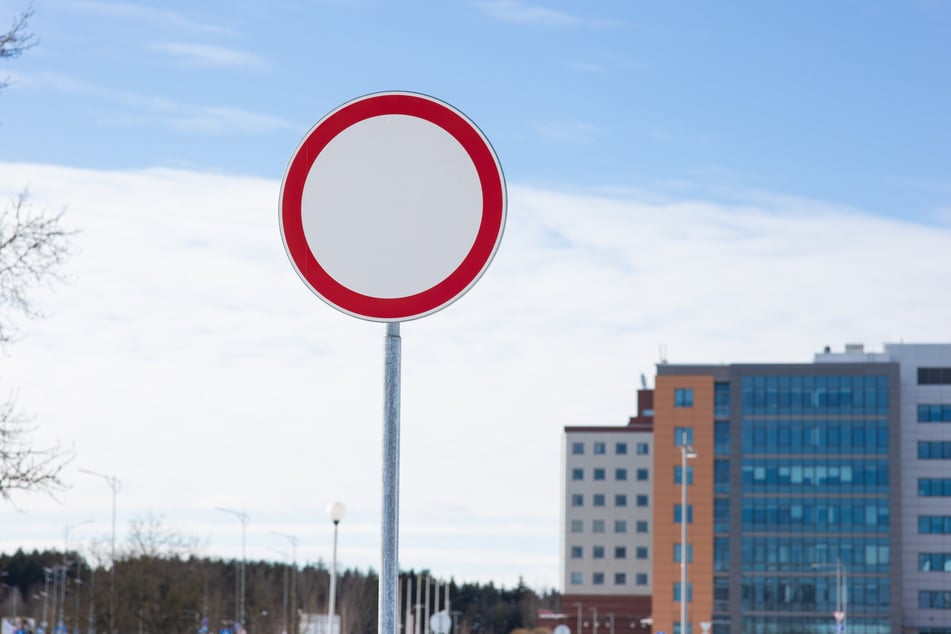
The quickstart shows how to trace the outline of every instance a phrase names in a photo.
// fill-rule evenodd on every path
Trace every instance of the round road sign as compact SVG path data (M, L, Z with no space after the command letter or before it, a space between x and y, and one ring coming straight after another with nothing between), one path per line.
M448 104L423 94L388 91L364 96L343 104L325 116L303 138L287 167L282 184L279 219L287 254L304 283L323 300L345 313L368 320L391 322L414 319L436 312L462 296L485 272L501 241L506 215L506 189L500 164L485 135L463 114Z

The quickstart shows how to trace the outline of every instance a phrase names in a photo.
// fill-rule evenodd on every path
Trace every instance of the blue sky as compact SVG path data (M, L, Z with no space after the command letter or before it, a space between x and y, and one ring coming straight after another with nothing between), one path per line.
M479 125L499 155L509 187L509 224L494 264L467 297L436 315L404 325L402 564L451 577L557 587L561 429L565 424L623 424L631 414L640 374L650 375L663 347L672 362L809 361L813 352L850 341L947 341L951 239L951 77L951 4L943 0L908 2L664 3L284 1L132 2L37 0L31 26L40 43L0 69L10 84L0 92L0 201L28 187L37 206L65 209L78 233L67 286L40 290L34 298L49 318L21 324L24 338L6 351L0 375L37 419L39 439L73 445L78 456L67 473L72 488L57 499L25 496L0 536L0 547L61 545L63 525L90 518L73 539L92 541L109 527L108 490L72 466L113 473L123 480L119 527L139 513L158 512L173 528L200 536L208 555L235 556L240 526L215 506L247 510L252 556L267 558L284 545L273 531L299 535L302 560L328 559L331 530L322 508L339 498L351 509L341 541L343 564L376 568L383 328L335 313L300 285L283 252L276 220L280 178L299 140L327 111L359 95L384 90L418 90L453 104ZM25 3L6 2L0 23L9 23Z

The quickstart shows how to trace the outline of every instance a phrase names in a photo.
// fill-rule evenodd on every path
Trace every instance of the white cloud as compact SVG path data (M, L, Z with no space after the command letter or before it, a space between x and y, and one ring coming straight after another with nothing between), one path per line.
M161 24L171 28L210 33L230 33L229 29L193 19L182 13L158 9L152 7L139 4L120 2L100 2L92 0L81 0L73 2L71 6L79 10L101 15L141 21L152 24Z
M476 2L476 6L484 13L489 16L506 22L536 26L555 27L604 26L614 23L606 20L591 19L545 7L516 0L488 0L490 1Z
M401 532L404 567L429 567L440 575L514 582L522 572L530 583L557 586L561 428L565 425L626 423L640 372L651 376L662 344L671 363L806 362L824 346L862 340L872 348L887 340L949 341L951 231L789 197L739 191L730 206L702 200L564 193L510 184L509 224L495 262L468 295L441 313L402 326ZM68 221L81 230L69 269L73 284L38 296L48 319L26 324L25 338L7 352L0 379L19 388L21 404L37 414L41 440L76 443L76 465L120 476L120 531L134 512L153 509L175 525L194 522L214 554L235 553L238 525L214 507L244 508L252 517L249 550L264 556L281 541L267 532L273 525L302 537L301 558L326 559L332 532L322 509L335 498L348 504L345 565L377 568L384 326L348 318L323 304L303 287L285 258L277 224L278 182L166 169L108 172L0 163L0 199L8 199L29 182L37 204L69 208ZM25 545L60 544L62 525L92 516L100 534L108 527L108 491L101 481L69 472L73 485L61 505L40 496L18 500L24 510L4 526L8 539Z
M256 70L268 67L266 62L258 56L247 52L220 46L169 41L154 43L150 48L157 51L167 53L182 59L188 64L200 66L232 68L242 68Z

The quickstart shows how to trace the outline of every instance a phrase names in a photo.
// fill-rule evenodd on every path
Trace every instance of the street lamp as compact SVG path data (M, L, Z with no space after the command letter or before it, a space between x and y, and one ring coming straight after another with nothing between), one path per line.
M337 547L339 522L342 520L346 512L345 506L339 502L333 502L327 509L327 513L334 525L333 553L331 574L328 616L328 623L327 634L335 634L333 629L335 608L336 574Z
M836 572L835 601L835 607L834 616L836 624L836 634L844 634L846 630L847 604L848 599L847 592L847 568L838 558L834 564ZM833 564L816 563L818 564L812 564L812 568L831 567Z
M290 542L292 549L292 567L290 593L290 614L296 616L296 587L297 579L296 556L298 541L298 537L294 535L282 533L276 531L272 531L273 534L283 537ZM290 628L289 633L295 634L297 630L297 623L298 619L294 616L294 621Z
M112 491L112 525L111 548L111 559L109 613L109 630L110 634L116 634L115 621L115 608L116 604L115 595L116 528L116 498L117 494L121 488L121 483L118 478L86 469L80 468L79 471L86 474L102 478L104 479Z
M687 634L687 563L688 559L687 532L687 522L688 518L687 505L687 485L688 481L687 460L697 458L697 453L692 446L681 443L680 447L682 456L681 473L681 546L680 561L681 567L680 602L680 634Z
M243 627L245 615L245 583L246 579L245 575L246 563L246 530L249 519L248 515L244 512L226 508L217 507L217 510L234 515L242 523L242 556L240 568L240 574L236 576L236 606L235 631L239 626Z

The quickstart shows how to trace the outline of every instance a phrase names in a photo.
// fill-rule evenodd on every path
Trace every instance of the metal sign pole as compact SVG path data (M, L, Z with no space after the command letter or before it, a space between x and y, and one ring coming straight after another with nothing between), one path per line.
M378 634L398 634L398 527L399 469L400 388L401 368L401 342L399 322L387 323L385 342L383 464L382 559L379 587L379 603Z

